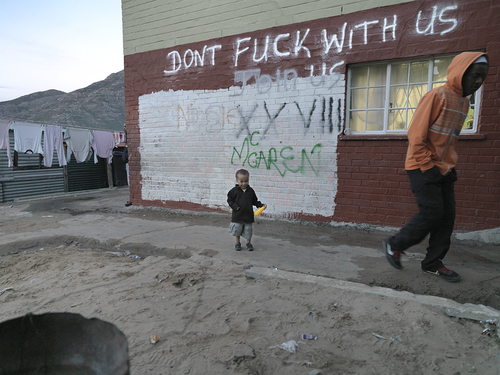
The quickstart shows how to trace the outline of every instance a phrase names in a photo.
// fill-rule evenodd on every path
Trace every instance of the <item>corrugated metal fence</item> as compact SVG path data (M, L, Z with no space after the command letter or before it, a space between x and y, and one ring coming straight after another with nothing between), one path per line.
M53 163L51 168L45 168L38 154L17 154L18 167L8 167L7 149L0 149L0 203L31 196L55 194L67 191L74 191L96 189L109 187L107 175L107 169L106 160L99 158L99 162L95 165L92 157L90 161L82 163L77 163L72 155L67 167L60 167L56 152L54 148ZM14 142L13 129L9 133L12 159L14 162Z
M72 155L67 167L68 191L73 192L73 191L97 189L108 187L107 168L106 160L98 157L98 163L95 165L93 156L88 162L77 163L73 155Z

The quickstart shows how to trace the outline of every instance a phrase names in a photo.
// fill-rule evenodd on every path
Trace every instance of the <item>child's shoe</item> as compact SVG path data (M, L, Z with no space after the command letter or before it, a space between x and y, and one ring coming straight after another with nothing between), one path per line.
M240 244L239 242L235 244L235 250L237 251L241 251L242 249L241 242Z
M247 242L246 247L248 251L253 251L253 245L250 243L248 243Z

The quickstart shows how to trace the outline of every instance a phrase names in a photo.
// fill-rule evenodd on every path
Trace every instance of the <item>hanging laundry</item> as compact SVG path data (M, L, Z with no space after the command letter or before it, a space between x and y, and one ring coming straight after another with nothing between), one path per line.
M122 143L125 143L126 139L125 134L124 132L114 132L113 134L116 146Z
M46 125L44 132L44 167L51 167L53 159L53 151L54 147L55 147L59 161L59 166L67 165L67 163L64 151L63 138L62 128L60 126L50 125Z
M113 134L112 132L93 130L93 136L92 147L94 150L94 162L96 163L98 162L97 158L98 156L102 158L107 158L109 163L113 162L112 161L112 152L115 145Z
M17 121L14 125L14 131L15 151L22 153L36 153L43 154L42 146L41 142L42 136L42 126L37 124L17 123Z
M8 167L12 167L12 159L10 149L10 140L9 136L10 122L5 120L0 120L0 149L7 149Z
M80 163L86 161L89 155L92 142L93 136L91 131L87 129L67 128L64 139L67 145L67 160L69 161L71 158L71 154L73 153L77 162Z
M115 145L119 145L122 141L122 136L120 132L114 132L113 134Z

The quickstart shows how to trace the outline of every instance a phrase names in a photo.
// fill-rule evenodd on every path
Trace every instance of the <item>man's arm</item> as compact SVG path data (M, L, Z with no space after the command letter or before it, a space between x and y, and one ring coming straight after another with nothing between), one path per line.
M417 107L410 127L407 132L409 144L408 153L412 154L413 159L417 162L421 170L424 171L431 169L435 165L432 159L432 145L429 144L428 137L428 133L431 126L435 121L441 112L443 105L440 98L436 94L435 92L430 92L422 98Z

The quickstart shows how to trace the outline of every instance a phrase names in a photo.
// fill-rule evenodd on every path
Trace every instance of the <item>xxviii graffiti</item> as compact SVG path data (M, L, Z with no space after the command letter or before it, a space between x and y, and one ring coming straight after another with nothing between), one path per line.
M319 123L319 132L324 135L325 129L329 133L333 133L334 129L334 123L336 123L337 130L341 132L341 119L340 115L341 107L341 100L337 99L336 109L337 115L334 119L334 97L323 97L319 99L321 104L321 119ZM239 138L242 132L246 132L247 136L251 136L250 122L255 115L260 105L255 103L246 115L241 105L238 105L237 110L241 120L240 127L236 133L236 138ZM301 120L304 135L308 132L311 126L313 114L316 112L318 98L314 98L311 106L308 112L304 113L300 103L296 101L293 102L293 107L296 107L297 113ZM263 106L266 116L266 125L260 138L264 138L273 126L283 110L288 104L283 102L275 113L271 113L265 100Z

